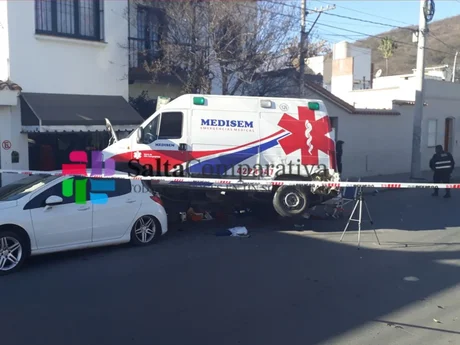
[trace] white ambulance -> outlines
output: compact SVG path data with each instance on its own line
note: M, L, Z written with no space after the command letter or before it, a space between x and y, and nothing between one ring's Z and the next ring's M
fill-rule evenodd
M314 180L337 182L335 147L329 117L324 103L319 100L263 97L231 96L186 94L164 105L126 138L118 140L108 120L108 127L114 139L114 143L103 150L104 160L111 159L115 160L118 170L126 171L132 175L153 176L177 176L223 178L227 179ZM311 206L336 195L336 190L332 188L280 186L262 190L273 194L273 206L279 214L286 217L301 215ZM186 187L206 188L205 184L198 186L181 186Z

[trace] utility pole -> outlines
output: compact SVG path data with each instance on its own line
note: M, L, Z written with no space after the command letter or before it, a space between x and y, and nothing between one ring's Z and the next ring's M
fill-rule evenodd
M416 81L413 132L412 156L411 167L411 178L417 179L421 178L421 137L424 102L425 58L425 36L428 31L427 23L432 20L434 13L434 0L420 0L420 11L418 37Z
M457 60L458 52L457 50L455 56L454 61L452 73L452 83L455 83L456 66Z
M304 92L305 88L305 59L306 51L305 47L309 35L313 29L319 18L322 13L336 8L336 5L330 5L325 8L321 7L320 9L308 10L307 12L306 5L306 0L301 0L301 34L299 46L300 53L299 60L299 74L300 72L299 81L299 97L303 98L305 94ZM309 11L314 12L319 14L312 24L308 32L305 32L306 26L306 16Z
M300 25L301 29L299 47L300 52L299 61L299 98L303 98L305 94L305 54L306 32L305 33L306 25L306 0L301 0L301 21Z

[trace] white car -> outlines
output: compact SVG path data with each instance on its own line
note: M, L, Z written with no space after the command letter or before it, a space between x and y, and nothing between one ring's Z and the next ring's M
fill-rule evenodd
M167 232L167 215L159 195L148 187L148 184L140 180L126 179L114 179L115 191L104 191L102 187L108 188L103 178L39 175L30 175L18 181L0 188L0 275L4 275L18 270L28 256L78 249L119 244L130 242L136 245L147 245L156 241L159 237Z

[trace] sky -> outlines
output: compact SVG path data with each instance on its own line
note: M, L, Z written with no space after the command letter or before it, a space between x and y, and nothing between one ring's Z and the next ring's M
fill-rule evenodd
M318 35L332 43L338 42L343 40L352 41L367 38L365 34L374 35L388 31L397 27L402 27L412 25L418 25L420 9L420 0L412 0L401 1L393 0L382 1L372 0L358 0L354 1L342 0L337 0L333 1L329 0L307 0L307 8L312 9L336 5L336 9L328 11L322 14L313 31ZM460 15L460 0L435 0L435 13L433 19L435 21L453 16ZM307 17L308 26L315 20L317 15L311 12ZM339 17L338 16L350 17L375 22L380 24L361 22L356 20ZM298 0L299 6L302 0ZM292 4L296 1L290 1Z

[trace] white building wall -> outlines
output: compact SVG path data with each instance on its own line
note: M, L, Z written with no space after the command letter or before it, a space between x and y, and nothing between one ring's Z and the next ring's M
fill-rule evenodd
M343 177L363 177L390 174L405 173L409 171L410 167L410 160L412 137L412 122L408 114L404 113L398 116L390 115L359 115L347 114L347 118L342 121L339 120L338 139L345 141L343 159Z
M364 90L355 90L347 93L343 93L342 99L358 108L381 109L392 109L392 101L395 100L414 101L415 95L413 89L405 87L393 87L389 88L376 90L372 89Z
M361 115L351 114L330 102L325 101L330 117L337 117L337 139L345 142L343 149L343 164L342 179L365 177L386 174L407 173L410 168L412 122L411 117L403 107L398 107L394 110L402 112L400 116L392 115Z
M7 3L7 8L10 48L10 75L12 80L23 88L24 92L100 95L120 95L128 100L128 50L126 49L128 40L128 22L126 16L127 0L104 1L105 29L105 42L94 42L65 38L60 38L35 34L35 1L0 1L1 6Z
M382 152L374 157L380 157L376 164L380 164L382 171L392 171L391 173L410 172L414 110L414 105L406 105L395 108L403 114L399 117L389 116L385 121L381 115L375 120L367 116L359 122L349 126L353 148L347 154L353 156L347 159L356 163L362 169L363 163L355 143L367 145L366 151L373 154L378 152L373 138L379 142L382 148ZM425 83L425 104L423 112L421 147L421 170L429 171L429 161L434 153L434 146L439 144L444 146L445 130L445 122L447 118L453 118L452 139L452 146L450 151L456 161L460 163L460 85L452 83L428 79ZM403 81L400 88L358 91L348 93L348 101L356 103L359 107L364 106L382 108L389 108L393 100L415 101L415 91L410 81ZM437 120L436 141L434 145L428 145L428 126L430 120ZM372 167L374 163L369 163L368 157L368 167L365 172L378 170ZM341 129L339 119L339 133L343 133ZM353 123L349 119L345 126ZM344 152L344 166L346 156Z
M307 73L315 75L321 74L323 77L323 87L329 91L330 91L331 87L332 67L332 58L328 56L317 56L306 59Z
M372 49L358 47L345 41L337 43L333 47L333 55L331 81L330 91L339 98L346 99L347 92L354 90L370 89Z
M430 119L437 119L437 130L436 143L444 146L445 122L446 118L454 118L453 131L453 145L450 151L456 161L460 163L460 147L459 143L460 139L460 84L446 82L434 80L427 80L425 84L425 101L427 104L424 108L422 134L422 164L425 164L426 170L428 162L434 152L434 147L428 146L428 123Z
M15 91L11 91L5 90L0 92L0 144L7 140L11 142L11 148L7 150L0 146L0 165L1 169L27 170L29 165L28 146L28 139L27 134L21 134L21 120L20 107L17 96L19 92ZM2 174L1 186L15 181L23 177L23 175L9 174ZM19 163L12 163L11 153L16 150L19 154ZM16 102L16 105L11 105ZM8 100L5 101L7 96Z
M409 87L414 87L415 79L415 74L407 74L405 75L399 75L379 77L373 79L373 89L379 89L393 87L400 87L406 85ZM428 67L425 72L425 80L442 80L442 74L447 73L442 71L430 70ZM447 78L446 82L449 82L451 77Z
M368 83L371 78L371 72L372 50L370 49L358 47L352 45L348 45L348 53L350 57L353 57L353 75L354 81L360 81L360 83L364 79L366 83L366 87L368 87ZM362 84L355 84L354 88L362 89Z
M336 96L343 99L348 102L347 100L347 96L352 89L353 83L353 78L352 73L348 75L332 76L331 81L331 87L330 92L334 94Z
M336 60L344 59L348 57L348 47L349 43L345 41L341 41L343 42L339 42L333 45L332 52L333 50L333 59Z
M414 75L397 75L393 76L387 76L375 78L373 80L373 89L381 89L395 87L400 87L404 85L413 85L414 79Z
M8 33L9 29L8 26L7 1L0 1L0 80L6 81L9 77L9 41Z

